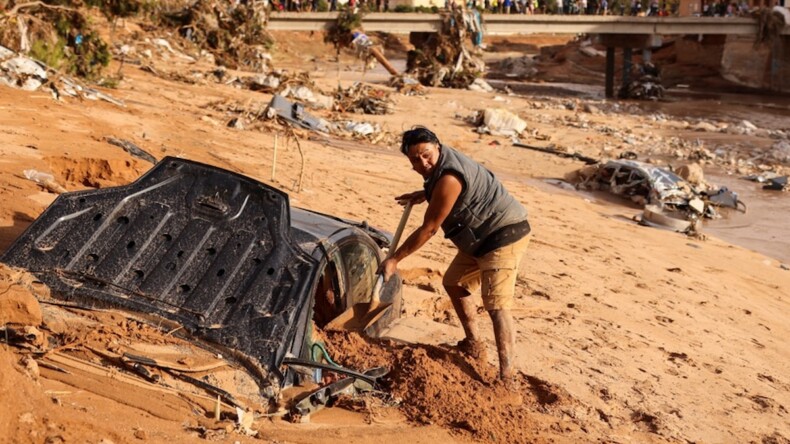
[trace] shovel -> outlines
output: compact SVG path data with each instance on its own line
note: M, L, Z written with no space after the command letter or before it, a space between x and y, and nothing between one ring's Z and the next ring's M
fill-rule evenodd
M364 302L356 303L326 325L325 329L332 330L341 330L358 331L363 330L374 323L383 316L387 308L391 307L390 303L381 303L380 296L384 282L384 278L383 274L379 274L373 289L370 302ZM391 257L397 249L398 245L411 211L412 205L411 201L407 201L405 205L404 210L387 254L385 260Z

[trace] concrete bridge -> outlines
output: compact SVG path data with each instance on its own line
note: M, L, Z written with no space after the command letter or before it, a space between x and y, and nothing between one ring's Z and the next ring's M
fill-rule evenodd
M544 33L575 34L602 34L683 35L687 34L698 35L756 35L758 30L757 20L750 18L697 17L648 17L573 15L527 15L485 14L484 18L486 34L503 35ZM408 34L414 32L438 32L441 27L441 19L438 14L416 13L369 13L362 18L362 27L367 32L379 31L400 34ZM277 31L281 30L302 31L323 31L336 22L337 12L304 13L282 12L270 14L268 29ZM790 27L785 27L783 34L790 35Z
M484 18L484 30L486 34L503 35L546 33L563 34L586 34L597 35L600 43L607 48L606 55L605 96L614 97L615 49L621 47L623 52L622 85L628 85L633 49L642 51L643 60L649 61L653 49L662 45L662 36L677 35L752 35L756 37L758 33L758 20L749 18L699 17L637 17L625 16L486 14ZM369 13L362 18L362 27L365 32L385 32L399 34L414 34L440 32L442 23L440 15L420 13ZM300 13L271 13L267 29L275 31L324 31L336 23L338 12ZM771 53L771 79L782 79L787 68L782 68L790 57L790 26L785 26L780 39L775 39Z

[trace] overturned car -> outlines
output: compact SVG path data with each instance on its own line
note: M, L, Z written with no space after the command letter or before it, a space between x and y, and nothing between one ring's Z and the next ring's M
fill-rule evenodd
M694 231L699 218L713 218L718 217L717 207L727 207L745 211L745 204L739 200L736 193L723 187L715 190L701 190L668 169L635 160L619 159L586 167L573 174L578 182L577 187L583 189L608 191L614 194L630 198L633 202L646 207L641 222L647 225L656 225L684 232Z
M265 397L272 397L283 387L293 384L298 375L287 362L311 362L312 334L358 304L370 300L377 278L376 271L383 258L382 249L389 246L389 235L363 224L290 207L287 194L249 178L211 166L168 156L136 181L123 187L63 193L0 258L6 264L27 269L50 287L52 295L66 304L82 307L123 309L158 325L181 329L205 348L230 358L245 367ZM397 275L384 284L380 294L381 310L359 327L370 335L378 335L401 311L401 281Z

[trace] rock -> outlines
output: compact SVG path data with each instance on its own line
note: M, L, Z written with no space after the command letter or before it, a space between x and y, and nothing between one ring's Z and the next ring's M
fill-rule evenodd
M591 57L598 57L605 56L605 52L596 49L591 46L584 46L579 49L580 52L586 56Z
M771 148L770 155L775 159L781 161L790 161L790 143L786 141L780 141L775 143Z
M29 377L35 381L39 380L40 372L39 367L37 363L34 359L29 356L23 356L20 360L20 364L24 367L25 371Z
M484 80L481 78L476 78L467 88L467 89L475 91L489 92L493 92L494 88Z
M748 120L745 120L741 121L741 127L742 127L749 130L757 130L758 128Z
M718 128L714 125L708 122L702 121L691 127L691 128L696 131L713 132L717 132Z
M590 104L585 104L583 108L583 111L587 113L596 114L600 112L600 110L596 107Z
M686 181L694 185L702 185L705 183L703 169L699 164L695 163L683 165L677 169L676 173L682 178Z

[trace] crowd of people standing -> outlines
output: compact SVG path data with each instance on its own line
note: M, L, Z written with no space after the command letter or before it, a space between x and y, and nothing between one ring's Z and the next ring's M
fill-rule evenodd
M490 13L515 14L548 14L593 15L650 16L676 16L679 2L663 0L468 0L466 6ZM341 8L358 8L373 12L387 12L391 11L390 0L348 0L341 5L337 0L270 0L278 10L311 12L320 11L335 11ZM724 17L743 16L749 14L749 4L743 0L707 0L703 0L702 10L699 15ZM445 0L444 8L456 7L456 0Z

